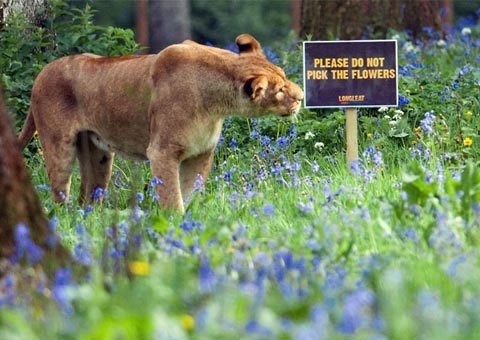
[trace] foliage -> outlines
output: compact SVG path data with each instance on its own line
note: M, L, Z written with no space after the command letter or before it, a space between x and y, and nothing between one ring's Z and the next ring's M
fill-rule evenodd
M247 1L215 0L192 0L191 5L192 28L193 38L202 43L210 42L214 44L221 45L227 44L239 34L248 32L253 35L262 42L271 46L275 42L282 39L288 34L291 29L290 6L290 1L286 0L268 1L269 0Z
M83 9L74 8L70 9L63 0L54 0L52 4L46 27L38 27L27 21L19 12L7 18L4 29L0 33L0 69L1 79L10 111L17 117L17 126L21 124L29 109L31 87L36 76L45 65L53 60L66 55L88 52L107 56L130 54L138 50L132 30L98 26L93 24L93 11L88 5Z

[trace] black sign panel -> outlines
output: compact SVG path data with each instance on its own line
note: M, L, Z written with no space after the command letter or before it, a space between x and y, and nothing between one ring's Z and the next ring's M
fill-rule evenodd
M398 106L398 85L397 40L365 40L363 41L304 41L304 73L305 107L310 108L345 107L365 107Z

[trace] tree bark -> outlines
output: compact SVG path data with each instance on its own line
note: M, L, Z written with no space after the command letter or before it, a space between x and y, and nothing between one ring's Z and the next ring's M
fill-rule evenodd
M292 22L292 28L294 32L298 35L300 33L301 27L302 0L291 0L291 4Z
M380 38L385 37L389 29L393 29L401 31L406 30L410 31L414 36L418 36L426 26L438 31L441 31L440 2L431 0L375 0L302 0L302 21L301 38L311 34L313 40L340 39L359 39L367 37L373 37Z
M172 44L179 43L191 37L190 9L188 0L149 0L149 20L150 52L155 53Z
M3 20L13 13L18 12L23 13L28 20L34 24L39 27L44 27L47 19L48 14L48 10L50 6L49 0L0 0L0 29L3 25Z
M27 173L21 152L3 101L3 96L0 89L0 204L0 259L10 259L15 252L15 243L14 239L15 229L19 223L23 223L30 229L29 238L44 250L43 263L47 272L56 265L65 265L70 259L69 253L58 243L48 226L48 222L43 214L41 205Z
M136 0L136 21L135 23L136 29L135 33L137 42L139 44L143 47L147 47L149 43L148 24L148 0ZM142 54L146 52L142 51Z

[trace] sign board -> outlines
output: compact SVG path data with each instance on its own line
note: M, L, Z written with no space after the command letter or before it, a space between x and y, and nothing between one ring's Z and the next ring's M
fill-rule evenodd
M304 70L305 108L363 107L398 106L398 73L397 40L359 40L357 41L307 41L303 42Z

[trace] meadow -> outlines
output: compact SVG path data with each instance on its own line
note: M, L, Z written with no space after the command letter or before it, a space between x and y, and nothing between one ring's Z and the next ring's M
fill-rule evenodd
M426 29L422 39L413 39L403 32L391 32L390 36L399 40L400 107L359 110L360 160L349 167L345 161L343 110L302 110L296 120L231 118L226 121L210 178L204 184L200 179L183 215L167 213L159 209L153 189L160 183L150 176L149 163L116 159L112 181L107 191L93 192L95 203L83 208L75 201L79 191L78 165L73 173L73 199L63 206L51 201L40 145L36 138L24 153L31 176L52 226L78 262L90 267L87 273L79 277L68 268L59 268L52 283L37 272L31 249L21 242L16 246L31 262L29 269L18 268L0 281L0 339L239 339L248 338L315 339L471 339L480 338L480 266L478 248L480 244L480 98L480 27L462 20L447 38ZM285 69L291 79L301 82L301 49L287 41L280 49L266 49L266 56Z

